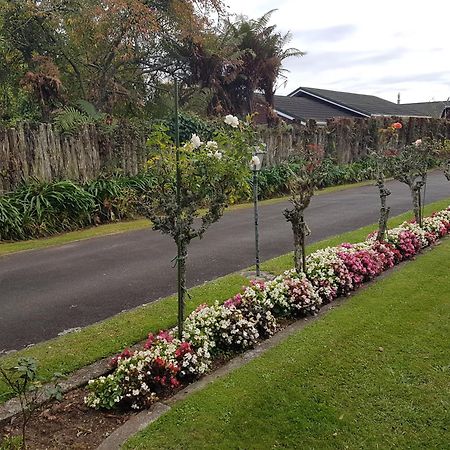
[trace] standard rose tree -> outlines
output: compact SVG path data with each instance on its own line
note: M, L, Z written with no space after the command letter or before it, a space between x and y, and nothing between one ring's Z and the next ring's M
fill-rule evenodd
M385 174L389 167L389 158L397 153L398 139L397 131L402 128L402 123L396 122L388 127L379 130L379 142L376 151L372 152L376 163L376 186L378 187L381 206L380 208L379 221L379 226L376 240L383 241L385 237L387 229L387 225L390 211L390 207L387 206L387 198L391 193L385 184Z
M171 236L177 244L178 250L177 260L181 290L179 305L179 334L181 335L184 316L184 300L186 281L186 261L189 245L193 238L201 238L211 224L220 219L225 209L241 191L248 190L249 163L251 156L250 150L254 144L254 131L250 121L240 122L236 117L227 116L220 128L214 135L214 139L204 143L198 135L194 134L191 139L178 149L163 127L154 128L148 141L148 145L151 155L148 161L148 169L154 177L154 185L151 193L142 200L142 212L151 220L153 228ZM179 156L177 163L177 152Z
M305 239L309 231L304 219L304 212L308 206L316 188L321 176L321 166L324 154L323 150L320 146L313 144L307 145L301 156L303 161L295 172L291 170L291 175L288 183L291 195L290 200L293 208L284 210L284 215L287 221L291 223L294 237L294 258L295 268L298 273L305 272L306 262Z
M434 148L432 139L417 139L416 141L399 149L390 159L391 163L391 168L394 178L399 181L408 185L411 193L414 214L416 222L421 226L422 222L423 196L425 189L427 178L427 172L433 164Z

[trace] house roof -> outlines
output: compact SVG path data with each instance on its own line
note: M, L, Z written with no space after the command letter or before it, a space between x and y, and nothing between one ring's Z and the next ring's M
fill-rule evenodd
M361 94L304 87L300 87L291 93L288 97L299 97L306 96L319 99L346 109L351 112L365 116L379 115L392 116L428 116L428 114L424 114L421 110L417 109L413 106L397 105L397 104L372 95Z
M440 118L445 108L450 108L450 100L445 101L423 102L417 103L401 104L400 106L408 109L413 108L420 111L424 114L434 117Z
M343 108L329 104L329 103L308 97L291 97L274 95L274 107L278 114L288 119L305 121L309 119L313 119L317 122L323 122L333 117L353 117L356 115Z

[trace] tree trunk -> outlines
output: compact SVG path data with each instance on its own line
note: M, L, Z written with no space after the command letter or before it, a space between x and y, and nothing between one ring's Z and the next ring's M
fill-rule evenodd
M290 211L286 210L284 214L287 220L287 221L291 222L294 238L294 263L297 273L305 272L306 267L305 238L306 234L305 230L306 226L303 215L303 210L299 211L294 209Z
M411 191L413 206L414 216L417 224L421 227L421 198L420 193L421 187L416 184L415 184L411 187Z
M379 193L381 204L379 220L379 227L377 237L377 241L382 241L385 239L387 228L387 224L389 216L390 211L390 207L387 207L386 199L391 193L385 186L383 177L378 179L377 185L379 189Z
M186 268L187 248L187 244L183 241L178 242L177 262L178 274L178 336L181 341L183 336L184 322L185 297L186 291Z

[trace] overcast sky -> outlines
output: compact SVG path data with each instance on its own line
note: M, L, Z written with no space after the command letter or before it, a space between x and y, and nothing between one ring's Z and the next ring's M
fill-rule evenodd
M289 70L287 84L278 89L277 94L287 94L299 86L338 90L375 95L395 102L400 91L402 103L445 100L450 97L450 5L444 0L413 1L403 0L392 1L382 0L373 1L337 0L308 1L294 0L225 0L231 12L244 14L252 18L259 17L269 10L277 8L272 17L271 23L276 24L281 31L291 31L293 38L290 45L308 53L305 57L289 59L284 65Z

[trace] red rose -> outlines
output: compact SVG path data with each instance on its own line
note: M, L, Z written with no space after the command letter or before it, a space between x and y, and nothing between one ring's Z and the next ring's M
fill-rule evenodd
M396 122L392 124L392 126L394 129L398 129L397 130L402 128L402 124L400 122Z

